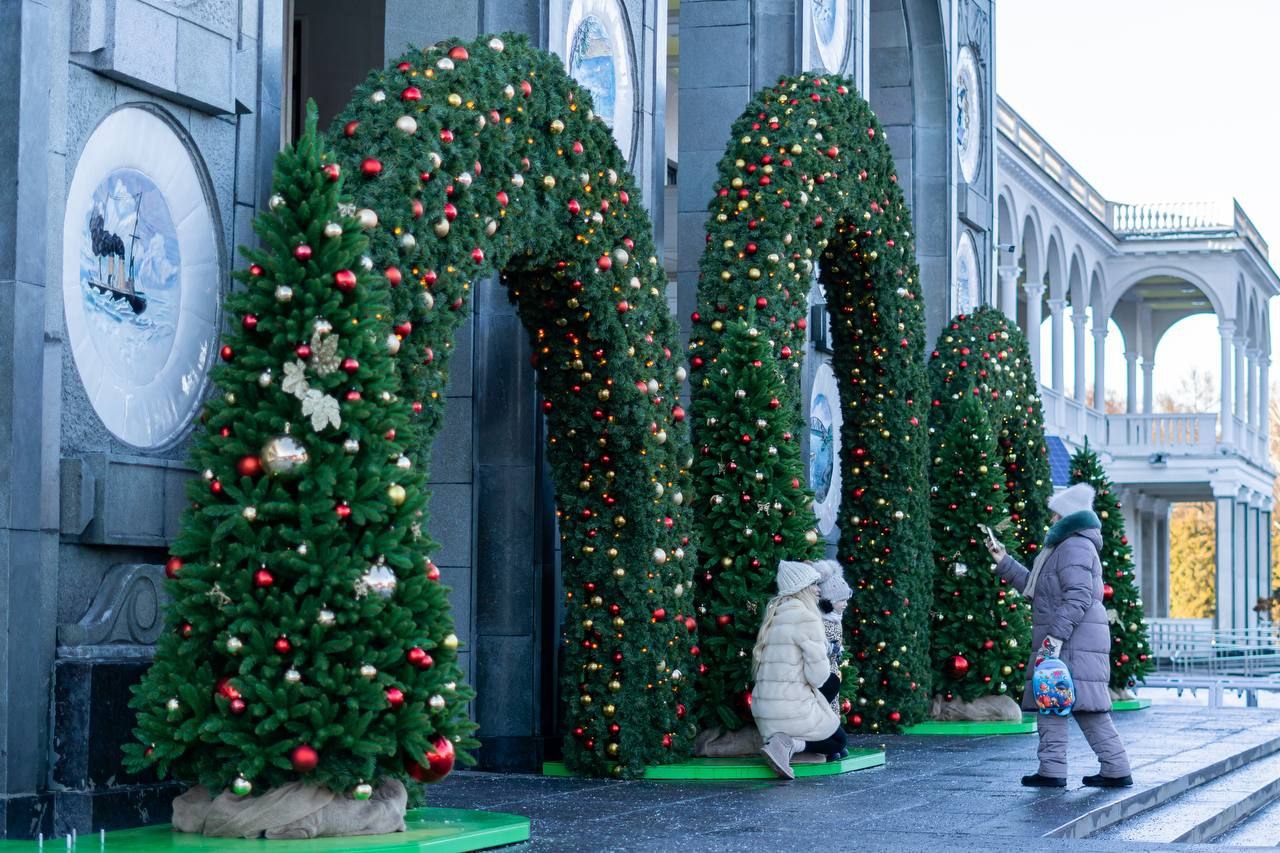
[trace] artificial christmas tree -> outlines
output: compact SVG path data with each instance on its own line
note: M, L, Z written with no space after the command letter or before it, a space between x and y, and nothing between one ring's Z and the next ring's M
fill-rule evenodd
M928 363L933 396L929 425L933 440L945 430L960 398L967 395L977 396L984 403L1001 452L1000 462L1005 476L1005 495L1012 524L1008 547L1025 565L1032 565L1048 529L1050 514L1047 503L1053 492L1044 435L1044 420L1037 379L1024 334L1003 312L986 305L969 314L956 315L940 334Z
M805 485L798 437L792 431L793 415L781 406L785 381L778 363L777 344L756 326L753 313L729 323L715 369L710 371L693 413L698 429L693 477L699 485L698 510L695 517L702 549L700 571L696 583L702 667L698 706L700 726L736 729L752 721L748 703L753 647L767 601L776 594L775 581L779 560L805 561L821 556L812 508L812 493Z
M1103 593L1112 638L1110 683L1114 699L1132 699L1131 689L1151 668L1150 647L1131 546L1127 538L1121 504L1096 452L1092 450L1086 440L1085 445L1073 455L1071 462L1071 483L1089 483L1095 490L1094 509L1102 524L1101 533L1103 541L1100 557L1104 584Z
M964 395L957 403L944 431L935 439L931 473L931 511L935 577L931 642L935 690L946 704L958 699L966 703L988 696L1005 696L1024 682L1031 618L1026 601L991 568L992 561L979 524L995 529L1007 520L1000 452L984 406L975 395ZM1006 719L1021 720L1016 700L1009 698ZM939 716L957 717L944 708Z
M781 407L791 413L794 433L802 429L799 388L808 312L807 297L816 267L828 298L834 373L840 378L843 413L839 558L854 592L845 619L847 646L862 677L849 723L857 729L882 733L925 718L929 694L928 617L932 583L928 523L926 416L929 384L921 357L924 351L923 305L910 217L883 129L850 80L832 74L788 76L757 94L731 128L731 140L720 163L707 228L707 247L700 264L698 310L692 316L690 355L694 407L698 406L707 372L714 371L728 322L755 309L758 328L776 342L787 383Z
M214 388L192 442L192 465L204 474L189 487L191 501L167 566L172 601L153 665L133 695L137 742L126 746L126 764L242 796L298 782L362 800L387 779L439 780L472 743L465 707L472 694L461 682L449 605L422 526L423 475L404 452L411 405L402 396L392 357L400 342L382 321L385 311L358 220L340 210L342 178L316 140L314 106L303 138L277 158L270 208L254 221L264 249L244 252L250 264L225 304L237 327L226 335Z

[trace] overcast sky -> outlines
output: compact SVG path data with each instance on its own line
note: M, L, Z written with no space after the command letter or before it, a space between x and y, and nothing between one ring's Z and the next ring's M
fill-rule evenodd
M998 93L1108 199L1125 202L1238 199L1272 249L1273 265L1280 262L1280 0L996 0L996 76ZM1211 372L1218 373L1216 319L1205 316L1183 321L1165 336L1156 355L1156 392L1171 390L1193 366L1206 367L1200 340L1212 346ZM1122 388L1123 370L1118 344L1108 353L1108 386ZM1280 307L1272 300L1272 329L1280 328Z

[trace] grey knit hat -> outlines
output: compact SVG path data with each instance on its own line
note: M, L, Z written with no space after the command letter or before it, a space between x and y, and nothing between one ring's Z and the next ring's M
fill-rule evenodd
M792 595L820 582L820 576L817 570L808 563L782 560L779 564L777 575L777 586L779 595Z

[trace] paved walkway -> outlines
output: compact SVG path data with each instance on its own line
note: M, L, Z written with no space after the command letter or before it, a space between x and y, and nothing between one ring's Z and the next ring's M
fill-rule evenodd
M1079 777L1098 770L1082 734L1072 725L1070 748L1071 777L1067 790L1039 791L1021 788L1018 777L1035 769L1036 735L969 738L915 737L854 737L857 746L883 745L889 750L887 767L795 782L692 783L626 782L545 778L529 775L459 772L446 783L428 790L429 805L491 809L528 815L533 819L533 850L799 851L804 850L1093 850L1158 849L1153 845L1044 839L1039 837L1083 813L1130 793L1082 788ZM1175 705L1157 705L1145 711L1116 714L1117 725L1129 749L1137 788L1153 787L1280 734L1280 712L1267 709L1208 709ZM1180 852L1201 849L1183 845Z

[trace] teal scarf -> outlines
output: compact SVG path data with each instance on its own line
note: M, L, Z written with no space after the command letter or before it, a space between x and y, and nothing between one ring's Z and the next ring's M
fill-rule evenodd
M1054 547L1072 535L1081 531L1089 529L1101 529L1101 522L1097 515L1091 510L1083 510L1059 519L1047 532L1044 543L1046 547Z
M1034 562L1027 582L1022 595L1033 600L1041 571L1058 544L1078 532L1089 529L1101 529L1101 523L1097 515L1092 510L1083 510L1062 518L1052 526L1046 535L1043 547Z

